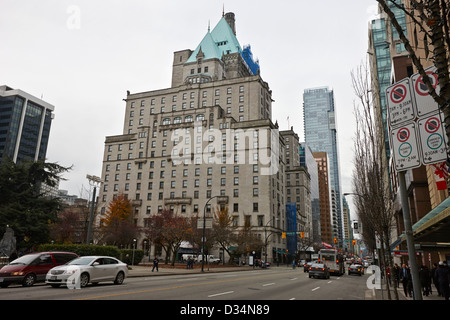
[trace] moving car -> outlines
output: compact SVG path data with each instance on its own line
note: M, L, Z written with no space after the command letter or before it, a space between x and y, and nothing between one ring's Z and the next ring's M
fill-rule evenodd
M312 264L316 263L312 261L305 263L304 266L304 272L309 272L309 270Z
M13 283L18 283L28 287L37 282L44 282L47 272L54 267L65 264L65 263L78 257L77 254L70 252L38 252L29 254L19 257L0 269L0 287L4 288Z
M348 271L348 275L354 274L358 274L360 277L363 273L364 275L364 267L360 264L353 264L349 266Z
M65 285L72 286L72 288L80 288L84 287L89 283L98 284L96 283L107 281L112 281L116 284L122 284L124 280L128 275L128 268L126 264L116 258L107 256L83 256L69 262L67 264L53 268L47 273L45 282L53 287L58 287L61 285Z
M316 277L328 279L330 278L330 274L329 269L327 266L327 265L320 263L313 263L309 269L309 278L313 277L316 278Z

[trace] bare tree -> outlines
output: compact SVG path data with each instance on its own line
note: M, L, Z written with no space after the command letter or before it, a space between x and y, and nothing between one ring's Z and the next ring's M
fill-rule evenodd
M388 16L392 24L409 54L413 63L422 77L428 89L429 93L437 103L444 115L444 119L447 137L450 138L450 87L449 62L450 55L449 50L450 46L449 23L450 12L449 8L450 0L407 0L403 1L404 4L397 0L377 0L383 10ZM412 38L409 40L391 9L392 5L404 11L413 23L412 28ZM440 88L438 93L434 88L431 81L425 71L424 62L431 60L437 69L438 83Z
M395 211L393 207L393 199L387 173L387 163L385 155L384 132L383 126L377 125L376 116L377 112L374 108L373 97L371 93L372 84L366 61L355 72L351 72L352 83L358 102L355 102L356 132L355 131L354 150L353 191L356 196L354 200L358 216L363 225L363 237L366 243L373 245L375 235L377 231L385 248L389 248L392 230L395 225ZM384 265L393 270L391 255L382 253L380 257ZM395 296L398 300L396 285L394 285ZM388 290L389 299L391 298Z

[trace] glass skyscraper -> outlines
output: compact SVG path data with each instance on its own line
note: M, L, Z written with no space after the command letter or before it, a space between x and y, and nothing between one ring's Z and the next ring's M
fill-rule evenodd
M305 139L306 144L309 146L312 152L326 152L329 158L330 170L330 184L334 192L332 192L335 197L331 210L335 233L333 236L337 238L341 247L343 242L342 215L342 197L340 183L339 157L335 113L334 92L327 87L305 89L303 96L303 104Z
M15 162L19 162L26 159L37 160L45 160L54 107L46 102L31 95L21 90L16 90L4 85L0 87L0 160L7 157L11 159Z

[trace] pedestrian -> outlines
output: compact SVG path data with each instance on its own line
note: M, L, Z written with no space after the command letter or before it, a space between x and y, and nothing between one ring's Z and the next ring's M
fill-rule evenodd
M397 263L395 263L393 270L393 272L394 280L397 286L397 288L399 288L400 282L400 272L401 268L399 267Z
M440 289L442 296L446 299L444 300L449 300L450 291L449 286L449 271L448 267L446 263L442 261L439 262L439 267L437 270L437 275Z
M410 275L410 271L409 268L407 268L406 264L403 264L401 269L400 272L400 282L402 282L404 293L406 297L410 296L410 290L409 292L410 287L409 282Z
M429 295L430 287L429 280L430 282L430 274L428 269L425 264L420 267L419 273L419 277L421 285L423 295L427 296Z
M437 270L438 268L437 263L434 263L431 272L431 277L432 281L434 284L438 294L438 296L440 296L442 295L440 289L437 274Z
M125 258L125 262L128 266L129 265L131 264L131 260L130 259L129 254L126 254Z
M152 273L156 267L156 269L157 273L159 271L158 267L159 259L155 256L154 261L153 259L153 264Z

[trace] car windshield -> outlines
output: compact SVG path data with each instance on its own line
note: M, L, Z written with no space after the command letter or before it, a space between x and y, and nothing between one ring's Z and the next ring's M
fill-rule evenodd
M14 260L10 263L8 264L13 265L28 265L34 261L38 256L38 254L28 254L30 255L25 255Z
M314 264L310 267L315 268L324 268L324 265L322 264Z
M79 257L81 258L77 258L67 263L67 265L86 265L90 263L91 261L95 259L95 257Z

